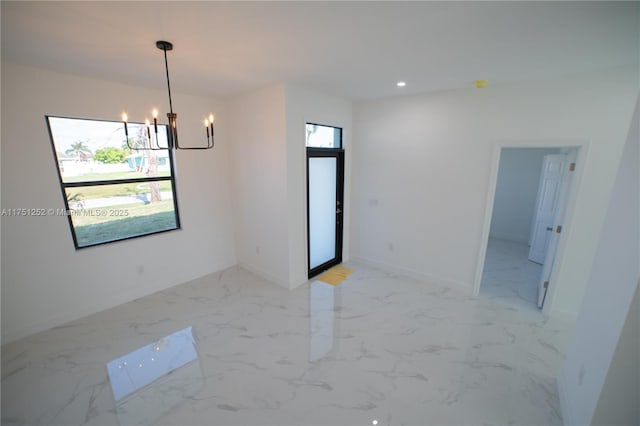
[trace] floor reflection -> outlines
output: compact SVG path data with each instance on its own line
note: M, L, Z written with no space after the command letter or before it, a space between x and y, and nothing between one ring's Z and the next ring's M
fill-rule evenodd
M309 361L313 362L319 360L328 354L333 349L335 330L337 323L335 317L336 298L339 290L337 287L318 281L313 281L310 285L309 297L310 315L310 344Z
M152 418L158 419L185 401L185 397L196 394L205 387L205 383L191 327L187 327L130 353L113 360L106 365L116 406L116 410L120 424L148 424Z

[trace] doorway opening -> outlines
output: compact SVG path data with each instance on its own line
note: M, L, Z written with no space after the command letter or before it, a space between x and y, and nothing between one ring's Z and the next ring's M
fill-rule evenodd
M344 151L342 147L342 128L307 123L307 244L308 278L311 278L330 268L342 262L344 199Z
M490 200L490 221L486 226L486 250L483 254L481 273L476 282L475 295L479 293L492 299L507 300L513 304L542 309L549 287L563 227L568 219L566 213L579 151L577 147L550 146L539 148L504 147L499 150L495 180L495 189Z

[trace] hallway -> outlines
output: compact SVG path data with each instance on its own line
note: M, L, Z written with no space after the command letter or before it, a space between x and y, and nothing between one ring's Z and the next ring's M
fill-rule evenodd
M507 301L520 306L537 309L537 286L543 266L528 260L529 247L525 244L505 240L489 238L480 290L480 295L491 299Z

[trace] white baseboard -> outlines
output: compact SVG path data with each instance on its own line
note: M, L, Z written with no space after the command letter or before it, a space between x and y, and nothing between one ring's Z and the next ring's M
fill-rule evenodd
M557 318L561 319L568 322L573 322L573 323L577 322L578 317L578 313L574 312L567 311L554 309L553 308L546 312L543 310L544 314L550 317Z
M65 324L112 308L131 301L183 284L207 275L221 271L235 265L235 263L224 266L217 270L204 275L192 277L188 277L184 281L176 283L170 283L164 286L158 286L157 282L149 283L144 286L131 286L127 291L117 292L113 292L109 298L102 298L98 301L94 303L88 303L76 304L77 309L65 312L42 319L29 324L23 325L7 332L3 328L1 339L2 345L16 341L21 339Z
M408 268L379 261L356 255L351 255L350 259L353 262L358 262L370 266L390 271L396 273L406 275L418 280L431 282L448 287L453 287L466 290L470 292L474 289L471 284L444 278L418 271Z
M489 239L501 240L509 242L514 243L525 245L529 245L529 243L528 239L522 239L520 236L516 235L506 234L504 235L489 235Z
M284 288L289 289L289 285L287 280L282 279L275 276L269 273L258 267L254 266L242 261L238 261L237 265L266 280Z

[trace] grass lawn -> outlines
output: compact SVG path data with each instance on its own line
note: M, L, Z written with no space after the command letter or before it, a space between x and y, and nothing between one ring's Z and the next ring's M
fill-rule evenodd
M109 241L166 230L176 229L175 215L173 209L173 201L167 200L162 202L143 205L136 204L109 208L99 209L103 212L115 211L128 213L128 216L96 215L82 215L83 212L91 212L91 210L81 210L72 218L78 243L80 247Z
M134 183L111 185L89 186L85 187L69 188L65 189L68 197L79 194L79 199L83 200L99 198L105 198L115 196L127 196L151 192L150 191L150 183ZM161 191L171 191L171 181L168 180L158 182Z

